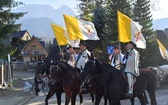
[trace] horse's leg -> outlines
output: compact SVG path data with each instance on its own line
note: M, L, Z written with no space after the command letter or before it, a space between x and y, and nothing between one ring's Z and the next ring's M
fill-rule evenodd
M134 105L134 100L135 102L134 97L130 99L131 103L131 105Z
M45 105L48 105L48 101L54 94L55 93L50 91L52 90L50 90L47 95L45 99Z
M107 105L107 98L108 97L104 96L104 105Z
M95 105L99 105L102 95L98 95L98 93L96 96Z
M84 103L83 102L83 96L80 92L79 96L80 100L80 104Z
M120 105L120 104L119 100L115 100L109 99L109 105Z
M37 96L39 91L40 92L39 86L38 88L39 83L36 78L35 76L34 80L35 86L35 91Z
M146 101L144 94L143 93L139 95L138 98L140 101L141 105L146 105L147 104Z
M91 91L90 94L92 100L92 103L94 103L94 95Z
M151 102L151 105L157 105L156 96L156 91L152 89L147 89L147 91L148 91Z
M76 101L76 99L77 93L72 93L71 101L71 105L75 105Z
M144 101L145 99L146 104L149 104L148 98L145 92L143 92L144 96Z
M70 95L66 93L65 92L66 102L65 100L65 105L68 105L70 100Z
M57 102L58 105L61 105L61 96L62 92L56 92Z

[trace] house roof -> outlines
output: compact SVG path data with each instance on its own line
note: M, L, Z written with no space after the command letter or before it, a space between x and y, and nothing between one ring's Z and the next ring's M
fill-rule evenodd
M157 38L161 40L168 40L168 39L165 34L163 30L156 30L157 34L158 34Z
M29 44L29 42L30 44L32 40L36 40L39 44L39 46L40 44L42 48L43 47L45 49L44 45L45 47L45 42L43 41L39 42L41 41L37 40L38 39L34 36L33 36L30 41L28 41L26 45L22 48L22 50L28 46ZM46 52L47 52L47 51L46 50Z
M21 30L23 31L18 31L13 33L12 36L12 38L18 38L19 37L20 38L24 36L24 34L28 31L26 30Z
M156 30L156 31L158 35L157 36L157 40L158 38L161 42L166 48L167 50L168 48L168 39L163 30Z

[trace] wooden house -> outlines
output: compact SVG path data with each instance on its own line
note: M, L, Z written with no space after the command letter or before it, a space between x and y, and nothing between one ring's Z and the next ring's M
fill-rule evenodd
M38 60L40 60L46 57L47 57L48 53L45 48L45 44L44 41L39 41L35 36L31 36L33 37L29 40L31 41L28 41L26 45L22 48L21 53L23 57L23 61L27 61L34 62Z

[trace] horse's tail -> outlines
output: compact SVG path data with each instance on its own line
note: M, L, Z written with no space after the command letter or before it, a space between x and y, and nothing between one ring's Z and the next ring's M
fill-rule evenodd
M155 67L151 66L149 67L147 67L157 75L157 71L156 71Z

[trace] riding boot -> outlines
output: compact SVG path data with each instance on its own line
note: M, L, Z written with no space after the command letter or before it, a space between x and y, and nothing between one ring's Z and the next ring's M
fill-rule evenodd
M131 98L133 95L133 78L132 74L128 73L127 72L128 84L128 94L127 92L126 97Z

